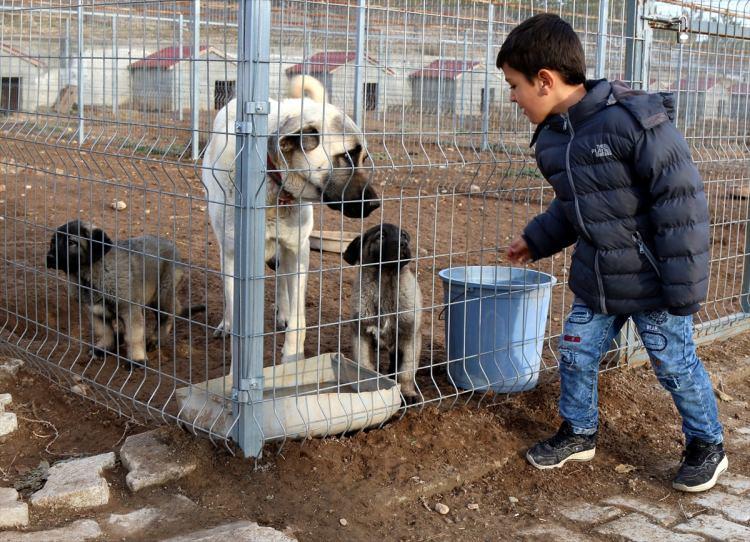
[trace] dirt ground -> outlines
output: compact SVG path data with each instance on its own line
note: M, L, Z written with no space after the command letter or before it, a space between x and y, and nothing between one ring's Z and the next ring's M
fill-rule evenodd
M152 540L242 518L290 532L303 541L332 540L514 540L514 532L532 525L560 520L559 510L572 501L588 501L623 494L658 500L681 508L687 515L694 509L669 485L683 445L675 409L648 367L607 371L600 378L601 433L596 458L591 463L570 465L554 472L540 472L527 465L523 457L526 447L557 428L556 401L559 385L550 373L534 391L512 396L500 396L447 408L429 407L408 412L379 429L339 437L286 443L282 448L269 444L258 462L242 459L175 429L171 433L179 448L199 458L199 469L176 483L131 494L124 485L125 470L119 465L107 475L113 491L109 505L95 512L100 517L162 502L179 493L198 503L199 509L177 524L164 524L136 539ZM42 459L52 463L64 458L118 450L126 436L146 430L53 385L37 374L23 368L16 380L3 382L3 390L12 393L20 429L0 444L0 474L4 487L33 479L33 470ZM750 424L750 333L699 349L714 379L733 400L720 402L721 415L730 443L732 430ZM91 517L92 512L75 514L40 513L31 508L31 524L35 529L61 525L80 517ZM728 446L731 472L750 474L750 455ZM433 510L438 501L447 505L451 511L443 517ZM621 475L615 468L624 463L636 469Z

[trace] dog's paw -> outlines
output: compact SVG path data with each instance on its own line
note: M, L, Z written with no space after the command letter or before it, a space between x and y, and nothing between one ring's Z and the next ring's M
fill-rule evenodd
M407 406L411 406L419 403L420 401L420 396L416 393L412 394L403 394L403 401L406 407Z
M93 346L91 353L94 358L99 359L104 359L106 355L108 352L105 348L97 346L95 346L94 348Z
M282 363L292 363L300 361L304 359L304 353L302 352L291 354L283 354L281 359Z
M150 352L156 350L158 346L158 337L152 336L153 337L149 337L146 341L146 350Z
M231 332L231 323L226 321L222 321L215 330L213 334L214 338L228 337Z
M127 359L123 360L124 369L128 370L145 369L148 364L148 357L145 357L141 359Z

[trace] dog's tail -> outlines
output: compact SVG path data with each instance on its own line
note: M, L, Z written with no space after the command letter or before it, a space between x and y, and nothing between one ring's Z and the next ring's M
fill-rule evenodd
M309 98L320 103L327 103L327 98L325 90L321 82L317 79L309 75L297 75L289 82L289 96L292 98Z
M201 304L202 305L195 305L183 308L178 315L179 317L184 318L191 319L192 315L198 314L206 311L206 306Z

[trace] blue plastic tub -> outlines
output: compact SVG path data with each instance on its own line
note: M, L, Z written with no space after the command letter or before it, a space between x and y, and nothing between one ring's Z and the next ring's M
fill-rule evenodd
M526 269L494 266L470 266L449 268L438 272L444 287L446 330L446 349L448 353L448 373L456 386L463 389L490 389L500 393L518 392L533 388L537 384L552 287L557 282L553 275Z

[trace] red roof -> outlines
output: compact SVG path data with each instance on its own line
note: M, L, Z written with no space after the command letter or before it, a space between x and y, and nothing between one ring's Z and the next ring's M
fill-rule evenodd
M330 73L341 66L356 59L356 53L353 51L330 51L328 52L320 52L313 55L307 60L287 68L286 73L290 75L302 74L303 72L314 73L318 73L325 72Z
M423 68L412 73L409 77L455 79L464 73L471 71L481 63L474 61L468 61L446 60L438 59Z
M6 44L0 44L0 48L3 52L7 52L10 56L15 57L22 59L31 64L37 67L43 68L47 67L45 63L39 59L31 56L21 51Z
M699 77L690 80L682 79L675 83L675 89L679 88L681 90L691 90L704 91L710 89L723 82L725 80L713 77Z
M182 55L180 55L180 48L175 46L162 49L144 58L132 63L129 67L131 69L168 69L172 67L181 60L185 59L189 59L193 57L193 48L185 45L182 49ZM207 46L200 46L199 54L207 50Z

